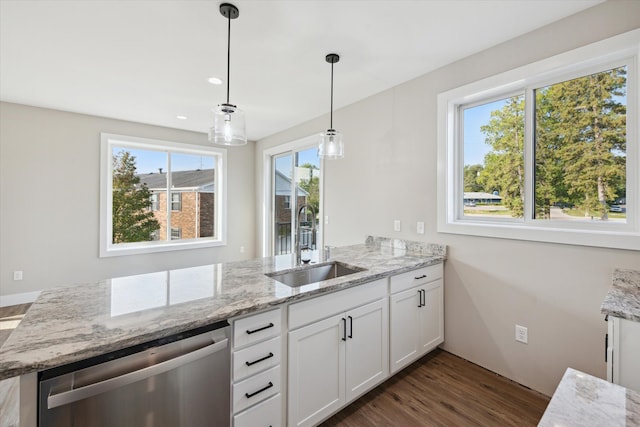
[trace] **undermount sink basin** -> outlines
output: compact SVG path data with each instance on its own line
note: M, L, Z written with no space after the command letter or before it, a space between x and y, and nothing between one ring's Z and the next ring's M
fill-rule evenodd
M299 269L282 272L276 272L265 275L290 287L296 287L344 276L363 271L366 269L349 265L340 262L334 261L332 262L304 267Z

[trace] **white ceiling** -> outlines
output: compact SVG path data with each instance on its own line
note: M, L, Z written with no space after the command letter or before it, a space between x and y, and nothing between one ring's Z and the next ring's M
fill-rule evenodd
M348 105L452 62L598 4L599 0L233 0L241 15L231 24L231 101L246 112L248 139L257 140L329 112L330 66L324 59L327 53L337 52L342 58L335 66L335 107ZM0 100L203 132L209 129L211 108L226 100L226 82L218 87L206 82L213 75L226 79L226 46L227 20L218 13L221 1L181 0L0 0ZM177 120L176 115L188 116L187 120Z

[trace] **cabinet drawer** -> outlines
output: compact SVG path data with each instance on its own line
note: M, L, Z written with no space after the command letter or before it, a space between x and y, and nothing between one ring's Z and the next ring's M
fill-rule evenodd
M279 393L273 397L239 414L234 416L234 427L249 427L266 426L278 427L282 425L282 395Z
M289 329L294 329L348 310L352 308L366 304L382 298L387 295L387 289L388 279L384 278L372 282L342 290L301 302L289 305Z
M395 275L390 278L390 291L392 294L398 292L436 280L443 277L443 264L441 263L430 266Z
M280 393L281 389L281 372L280 365L265 372L258 374L239 383L233 385L233 409L234 413L238 413L243 410L276 394Z
M234 339L234 348L239 348L270 338L281 335L281 311L279 308L271 311L261 313L244 318L235 321L233 333Z
M233 353L233 381L236 382L249 376L280 364L281 358L281 338L277 337L268 341L257 344Z

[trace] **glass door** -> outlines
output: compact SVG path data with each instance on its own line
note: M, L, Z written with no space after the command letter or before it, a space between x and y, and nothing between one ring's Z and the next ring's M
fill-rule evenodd
M314 250L321 245L319 240L321 236L319 219L321 206L320 195L321 174L320 160L317 154L317 147L289 151L272 156L272 216L273 220L272 229L273 255L295 253L296 235L298 224L300 225L300 239L302 246Z

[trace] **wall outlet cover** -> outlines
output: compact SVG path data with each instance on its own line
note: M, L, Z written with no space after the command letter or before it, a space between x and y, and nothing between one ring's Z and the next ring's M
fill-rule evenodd
M515 328L515 337L516 341L526 344L528 343L528 330L525 326L516 325Z

